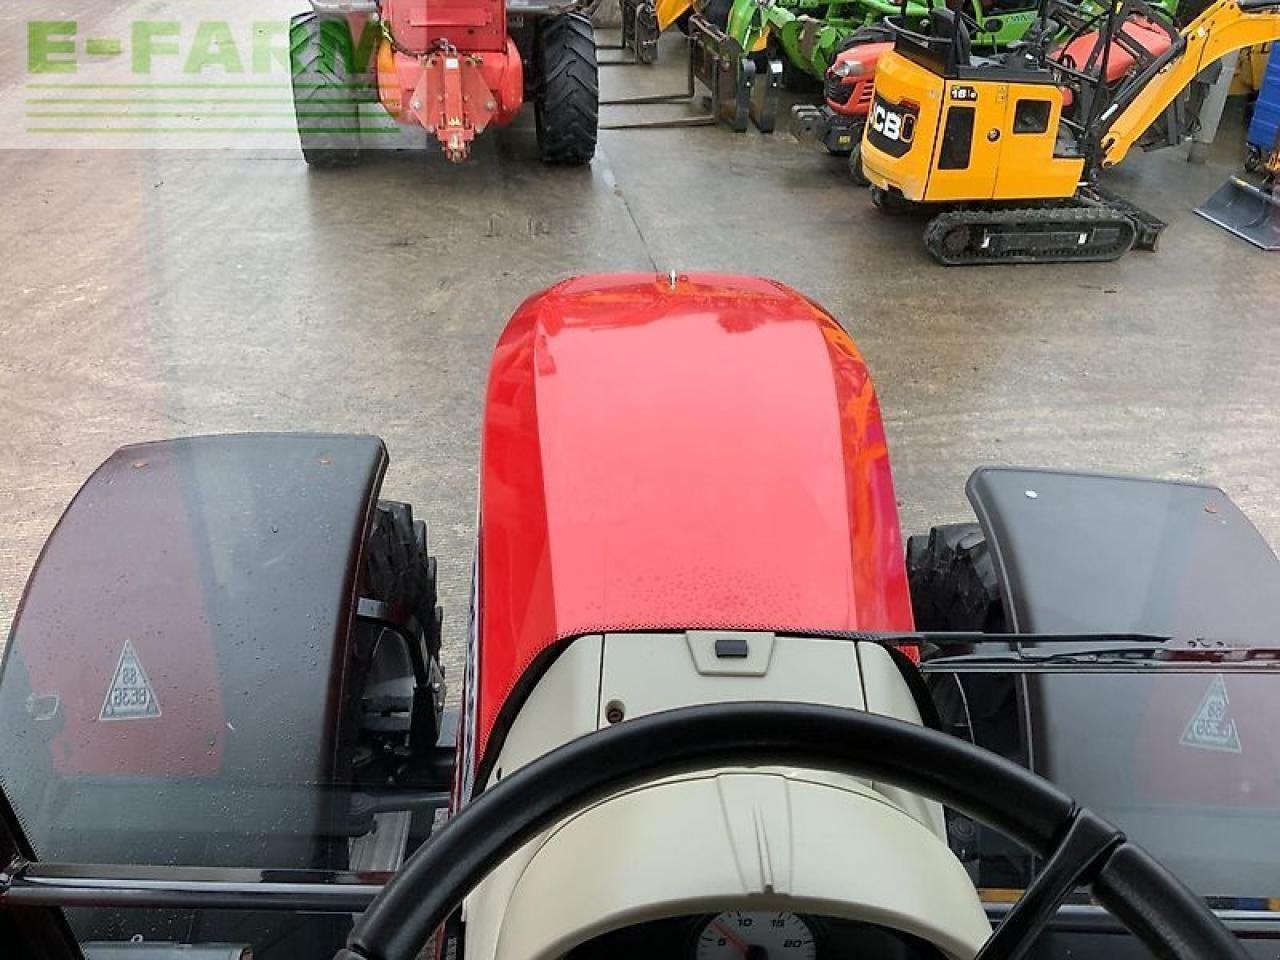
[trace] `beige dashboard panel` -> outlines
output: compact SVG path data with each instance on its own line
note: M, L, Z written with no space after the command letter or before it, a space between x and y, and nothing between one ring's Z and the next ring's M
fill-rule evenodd
M735 909L779 909L876 921L917 934L942 946L955 958L968 958L990 931L972 886L946 845L941 808L914 795L830 771L772 766L706 771L663 779L609 799L537 836L491 873L466 901L468 960L558 957L573 944L619 926L663 916ZM755 633L691 631L667 633L584 636L571 643L540 678L511 727L490 777L490 784L558 746L611 723L682 706L738 700L822 703L876 712L917 723L921 721L910 691L883 648L844 640Z
M669 780L612 797L559 825L529 860L510 895L497 943L497 960L554 960L582 941L619 927L664 917L734 909L783 910L868 921L899 929L931 941L956 960L971 959L990 934L990 927L968 875L943 842L922 824L868 789L854 790L768 772L739 771Z
M767 700L826 704L860 709L864 707L861 678L855 645L847 641L757 633L736 634L748 647L747 657L716 659L707 655L707 647L728 636L710 631L691 631L687 634L605 635L601 693L601 726L607 722L606 707L616 702L630 718L692 704ZM735 664L742 664L741 670L731 672Z

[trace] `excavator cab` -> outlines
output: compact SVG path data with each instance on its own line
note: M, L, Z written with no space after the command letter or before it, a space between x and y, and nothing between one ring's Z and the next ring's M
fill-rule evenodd
M877 97L865 138L879 153L864 150L864 162L873 185L915 202L936 202L1053 199L1071 195L1082 175L1087 152L1078 133L1092 128L1124 82L1146 69L1171 48L1178 35L1145 0L1127 0L1101 8L1085 8L1060 0L1049 0L1040 6L1038 27L1010 51L995 57L973 56L965 15L943 8L932 9L926 35L895 25L895 57L882 60L877 77ZM937 116L927 118L910 144L894 143L894 114L905 115L901 105L937 103Z
M861 160L875 206L891 211L919 205L947 205L926 227L926 248L943 264L1114 260L1135 246L1152 250L1165 223L1099 188L1097 173L1119 162L1135 143L1148 148L1182 142L1194 110L1182 97L1200 73L1229 51L1280 37L1280 0L1217 0L1179 33L1146 0L1132 0L1075 10L1057 0L1044 0L1034 38L992 58L972 55L963 18L947 9L933 10L925 31L914 30L901 18L889 18L895 45L878 62L872 108L863 134Z
M1046 64L974 56L964 18L943 7L932 10L927 35L894 22L894 50L880 60L876 79L875 96L864 136L862 158L878 205L998 200L1008 198L1047 198L1071 194L1084 166L1083 157L1059 149L1059 129L1064 99L1055 74Z

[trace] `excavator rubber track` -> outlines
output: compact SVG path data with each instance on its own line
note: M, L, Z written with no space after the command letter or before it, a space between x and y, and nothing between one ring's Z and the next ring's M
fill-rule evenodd
M1049 207L973 209L947 211L933 218L925 230L925 244L932 256L944 265L968 265L1014 263L1104 262L1118 259L1134 246L1138 231L1132 219L1123 212L1099 206L1065 205Z
M1096 185L1081 188L1076 197L1088 206L1108 208L1113 212L1123 214L1133 223L1136 233L1134 248L1153 252L1157 250L1159 237L1168 224L1127 200Z

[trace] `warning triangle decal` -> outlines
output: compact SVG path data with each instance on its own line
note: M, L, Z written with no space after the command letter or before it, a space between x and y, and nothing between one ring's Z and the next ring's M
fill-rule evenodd
M1195 748L1235 753L1242 753L1242 747L1235 722L1229 713L1229 700L1222 675L1216 675L1196 711L1187 724L1180 740L1181 745Z
M106 695L99 719L104 721L161 717L160 705L144 669L130 641L126 640Z

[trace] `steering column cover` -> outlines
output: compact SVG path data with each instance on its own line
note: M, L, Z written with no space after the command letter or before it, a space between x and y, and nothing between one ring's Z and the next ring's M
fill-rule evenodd
M545 841L523 871L503 915L496 960L554 960L578 944L614 929L661 918L736 909L783 910L872 922L899 929L939 945L953 958L971 958L990 935L990 926L970 880L945 843L910 815L854 782L838 786L805 778L804 773L739 770L663 781L613 797L564 822Z

